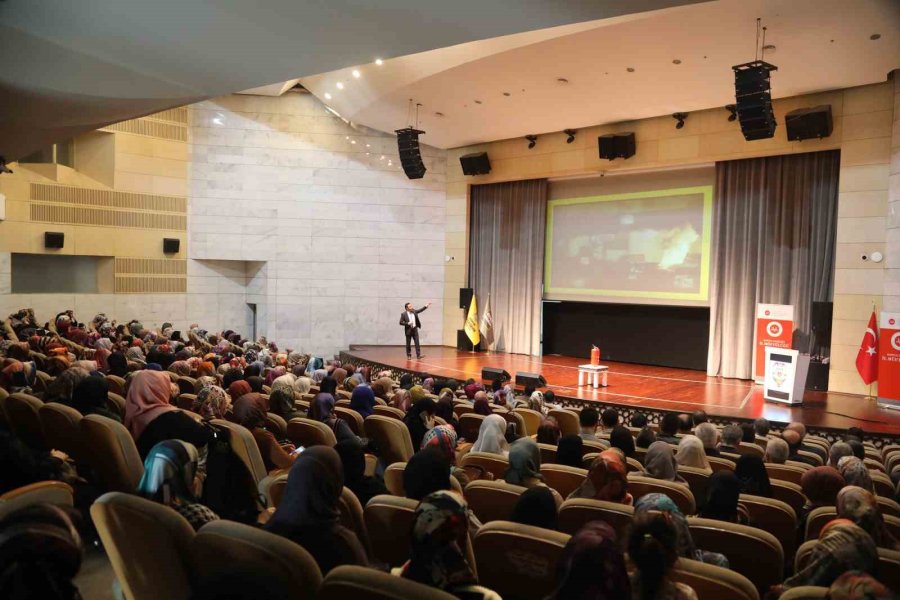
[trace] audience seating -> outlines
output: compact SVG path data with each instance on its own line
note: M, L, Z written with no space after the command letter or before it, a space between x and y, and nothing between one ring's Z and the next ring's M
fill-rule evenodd
M630 457L626 457L626 466L627 472L645 473L646 472L643 465L636 459Z
M385 486L389 492L393 495L402 497L406 497L403 481L403 476L407 463L405 462L395 462L386 467L384 471L384 480Z
M752 522L759 528L771 534L781 542L785 557L789 560L793 556L796 546L797 529L798 525L796 513L787 503L775 499L741 493L739 502L746 510Z
M733 472L736 468L736 464L730 460L718 457L706 457L709 463L711 468L714 473L721 470L728 470Z
M274 476L265 477L258 484L258 492L266 499L266 508L277 508L283 496L287 483L288 473L284 472Z
M341 524L355 533L367 552L367 554L371 554L370 542L364 519L363 507L354 492L345 486L342 491L339 501L340 519Z
M509 463L507 458L501 455L489 453L477 452L468 452L462 459L460 465L464 467L471 465L476 465L481 467L487 472L491 473L495 479L503 479L506 471L509 467Z
M287 439L286 438L287 423L282 416L269 412L266 417L266 429L273 434L276 439L281 440Z
M82 437L79 428L79 424L82 418L82 414L75 409L60 403L52 402L39 406L39 416L42 427L44 440L48 448L62 451L71 457L76 463L83 462L86 453L82 451L81 441Z
M46 503L72 508L74 491L68 484L58 481L41 481L14 489L0 495L0 519L24 507Z
M785 481L799 485L802 477L805 472L805 469L786 464L765 463L765 467L770 478Z
M192 393L182 393L177 397L175 402L178 407L183 410L189 410L192 408L193 404L196 399L196 395Z
M552 464L542 464L540 471L546 485L555 490L565 499L583 483L588 474L588 470L586 469L551 463Z
M465 489L465 494L469 507L482 523L500 520L509 520L511 516L516 503L527 488L509 484L504 481L477 480L469 483Z
M455 596L441 590L400 577L381 572L374 569L354 566L342 566L334 569L326 576L316 598L320 600L345 600L349 598L360 600L456 600Z
M185 518L170 508L138 496L111 491L97 499L91 507L90 512L125 597L131 600L152 600L164 598L171 600L188 600L192 595L189 565L193 564L191 556L191 543L194 537L194 530ZM234 569L233 563L224 562L219 554L210 562Z
M692 515L696 513L696 503L693 495L688 486L680 483L656 479L639 475L633 473L628 475L628 490L635 500L648 493L662 493L668 495L678 507L684 515Z
M377 405L373 407L373 414L388 417L402 421L406 414L401 410L392 406L382 405Z
M511 423L516 426L516 432L520 435L524 435L526 428L524 419L522 415L517 413L514 411L509 411L500 414L506 419L508 424Z
M503 598L529 600L543 599L554 590L557 584L557 565L570 536L559 532L505 521L494 521L484 525L477 533L473 542L480 584L495 591Z
M837 518L837 511L836 507L830 506L823 506L815 509L808 514L806 525L804 538L806 541L818 539L822 529L827 523ZM886 528L895 538L900 534L900 517L896 517L892 515L882 514Z
M107 404L109 409L119 415L123 420L125 415L125 398L120 394L110 391L107 396Z
M223 420L213 420L212 423L221 427L228 429L231 433L230 440L231 449L241 460L247 468L253 478L255 485L259 485L260 482L268 476L265 465L256 442L249 430L240 425Z
M626 547L627 534L633 520L634 510L633 506L617 503L591 499L573 498L564 501L559 510L559 530L572 536L586 523L597 520L606 522L615 529L619 541L622 547Z
M363 512L366 529L368 534L372 558L385 563L392 567L401 566L409 557L410 539L408 534L411 530L418 501L394 495L380 495L372 498L367 504Z
M785 463L785 465L790 466L801 469L804 472L813 468L813 465L804 462L788 460Z
M763 449L758 445L756 443L740 442L737 448L738 454L742 456L745 455L758 456L759 458L763 458L765 453Z
M558 447L555 445L539 443L538 446L540 451L541 461L542 464L552 463L556 463L557 457L557 453Z
M37 393L43 394L47 390L49 386L55 378L51 376L38 367L39 368L36 372L34 391Z
M524 436L529 436L536 435L539 427L544 417L540 412L534 410L523 408L515 408L512 412L520 415L524 421L525 431L520 433Z
M599 440L595 441L587 440L583 440L583 454L585 455L591 453L599 453L610 448L609 440ZM636 453L636 455L642 462L643 456Z
M892 590L896 590L900 589L900 551L883 548L878 548L878 562L875 575L876 579ZM813 550L819 542L818 538L804 542L799 548L796 553L794 561L794 571L797 572L807 566Z
M705 506L707 496L710 477L710 473L708 473L703 469L679 465L677 469L678 474L686 481L696 502L698 510Z
M815 462L817 466L823 466L824 462L821 456L813 452L801 450L798 450L797 454L807 459Z
M107 381L109 391L124 397L126 394L126 382L124 378L113 375L106 375L105 377Z
M579 417L578 413L568 409L553 409L549 411L548 416L555 419L561 431L562 435L574 434L578 435L581 431Z
M341 398L336 400L335 404L335 408L339 407L348 408L349 408L351 402L349 398Z
M460 401L453 406L454 413L457 419L461 419L464 415L469 414L474 414L474 406L472 403L465 401Z
M361 414L355 410L348 408L335 406L334 415L345 421L353 433L358 436L364 436L364 420Z
M287 438L297 446L309 447L319 445L323 445L332 447L337 443L334 432L331 427L322 422L310 419L300 417L296 417L289 420L286 425L286 432Z
M635 447L635 455L639 461L643 464L646 458L647 448ZM608 444L608 440L603 440L607 441Z
M472 413L466 413L459 416L459 437L468 441L474 442L477 439L480 427L486 416Z
M252 526L225 520L217 520L206 524L196 534L190 544L190 548L197 589L206 590L239 591L245 593L251 593L260 598L274 597L287 600L309 600L314 599L322 581L321 573L313 557L299 545L285 538Z
M893 483L889 476L881 472L873 471L870 468L869 473L873 482L875 492L878 496L882 496L888 498L895 498L895 488Z
M781 583L784 579L784 563L785 557L781 543L771 534L759 528L716 520L697 517L688 517L690 531L696 545L704 550L722 553L728 558L730 569L743 575L756 585L761 595L765 594L771 586Z
M403 422L394 418L384 416L376 413L366 418L364 422L364 429L367 437L373 440L381 452L380 461L386 466L396 462L407 462L415 452L413 448L409 431Z
M186 376L179 376L176 381L180 394L196 394L197 390L197 381L195 378Z
M800 586L786 591L779 597L779 600L817 600L827 598L829 588L816 586Z
M43 401L32 395L21 393L15 393L2 400L2 409L13 433L27 445L36 450L45 450L46 446L39 414L39 408L43 405Z
M92 449L85 458L94 471L102 488L107 491L134 493L141 478L144 470L142 461L130 432L120 422L98 415L89 415L80 419L79 428L83 444Z
M771 484L772 498L783 501L787 504L799 515L802 508L806 504L806 499L799 484L771 479Z
M743 575L732 570L681 557L677 561L672 572L672 579L677 582L685 584L694 589L699 599L704 600L760 600L760 594L752 582Z
M887 516L888 515L894 516L900 518L900 505L893 499L878 495L876 498L880 509L883 515Z

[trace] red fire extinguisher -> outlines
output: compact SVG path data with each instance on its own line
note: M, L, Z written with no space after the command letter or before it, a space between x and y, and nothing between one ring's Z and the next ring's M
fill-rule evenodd
M591 365L595 366L599 365L600 359L600 348L594 345L591 350Z

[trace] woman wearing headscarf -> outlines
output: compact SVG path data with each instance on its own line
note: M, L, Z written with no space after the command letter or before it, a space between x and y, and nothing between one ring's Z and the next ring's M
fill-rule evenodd
M845 519L836 519L827 524L822 530L818 542L813 548L806 567L785 581L778 592L800 586L829 586L842 574L848 571L859 571L872 574L877 567L877 548L870 535L862 528Z
M510 484L528 488L539 487L546 487L543 481L543 477L540 472L541 462L540 451L537 444L533 439L527 437L516 440L509 446L509 466L504 475L504 480ZM550 489L557 507L562 504L563 499L557 491Z
M677 473L677 462L671 445L663 441L656 441L651 444L646 453L644 460L644 464L647 477L686 484L688 483Z
M215 376L215 367L213 363L208 361L202 361L197 368L196 376L199 378L205 376Z
M676 549L678 556L726 568L729 566L727 558L721 554L697 549L691 535L687 520L675 503L666 494L656 493L650 493L640 497L635 503L634 521L637 521L640 515L649 512L661 512L668 515L668 518L676 531Z
M860 486L848 485L841 489L837 496L837 514L839 518L848 519L865 530L871 536L877 547L896 550L898 545L896 540L887 529L877 501L875 495Z
M286 369L282 366L278 366L269 370L265 377L265 385L269 386L271 387L275 379L276 379L286 374Z
M199 415L206 421L217 419L224 419L231 406L230 400L224 389L216 385L209 385L201 388L193 402L191 410Z
M0 373L0 386L10 394L17 393L22 393L31 394L36 383L37 365L33 362L23 362L16 360L4 367Z
M203 504L199 503L201 480L198 475L199 454L197 448L190 444L179 440L166 440L155 445L150 451L144 463L144 473L138 485L137 493L141 496L172 508L184 517L196 531L208 522L220 519L215 513Z
M423 380L422 386L426 393L430 394L434 394L434 386L435 382L433 378L429 377Z
M610 447L619 448L624 454L626 458L636 458L634 438L629 430L621 425L617 425L612 430L610 434Z
M826 597L832 600L894 600L895 596L888 588L871 576L860 571L848 571L837 578L828 590Z
M863 461L854 456L840 458L838 462L838 469L846 485L859 486L875 494L874 483L868 469Z
M475 441L471 449L472 452L483 452L503 455L508 456L509 445L505 437L507 421L500 415L493 414L485 417L480 426L478 437Z
M108 359L112 351L102 348L95 350L94 359L97 363L97 370L104 374L108 372L109 368Z
M676 456L676 460L679 465L701 469L708 473L712 472L709 462L706 456L702 441L694 435L684 435L679 442Z
M264 381L263 377L255 376L247 376L245 371L245 376L244 380L249 386L251 392L258 393L263 393Z
M412 402L409 390L401 388L396 390L396 391L390 399L389 404L393 407L403 411L405 413L410 409Z
M546 413L544 405L544 396L542 392L538 391L534 391L529 398L527 407L538 412Z
M336 383L339 387L343 387L348 376L348 371L342 367L338 367L330 374Z
M176 439L190 443L199 448L205 447L212 438L212 430L169 403L174 389L169 375L160 371L143 370L135 373L129 387L126 399L124 424L135 438L140 455L145 458L152 447L163 440Z
M409 373L405 373L400 376L399 382L399 388L407 390L414 386L414 382L412 377Z
M480 415L487 416L493 413L486 393L480 391L475 395L474 406L474 413Z
M403 420L409 431L413 448L419 448L426 433L434 426L435 404L431 398L424 397L414 403L407 413ZM411 391L411 396L415 396Z
M234 404L233 411L235 421L250 431L257 443L267 471L290 468L298 455L293 453L295 449L292 445L286 448L282 447L272 433L265 429L266 417L265 402L261 395L254 393L242 395Z
M557 422L552 416L542 419L539 425L536 438L537 442L557 446L562 434Z
M293 388L288 388L280 387L277 389L273 389L269 397L269 412L282 417L285 421L289 421L294 418L305 417L307 413L295 409L295 398Z
M558 587L547 599L552 600L588 599L595 600L617 600L630 598L632 593L624 556L617 540L616 533L610 525L601 521L592 521L583 526L568 542L564 549L557 568Z
M388 377L380 377L372 383L371 387L375 396L387 402L394 383L393 380Z
M455 414L453 400L455 397L452 391L448 388L442 388L439 398L436 404L436 416L441 418L449 425L455 429L458 428L458 419Z
M317 386L328 376L327 370L323 368L319 368L311 372L310 376L313 384Z
M138 346L132 346L125 352L125 356L127 360L131 362L135 362L141 364L145 364L145 356L143 350Z
M726 470L714 472L709 480L707 496L704 507L700 513L700 517L746 525L749 521L748 513L739 505L739 498L741 491L741 483L733 472Z
M334 413L335 402L334 398L331 394L322 392L316 395L310 406L309 415L310 419L322 422L329 426L334 433L337 442L346 441L350 441L365 446L365 442L353 433L346 421L335 416Z
M556 497L551 489L545 486L535 486L522 493L513 508L510 521L526 525L534 526L552 530L558 530L558 507Z
M322 379L319 385L320 393L324 393L328 394L333 395L337 393L338 383L330 374Z
M637 568L631 578L632 591L631 600L697 600L696 592L685 584L673 581L669 575L678 558L678 533L670 516L665 513L658 514L645 512L635 516L629 537L628 546L629 557Z
M584 453L583 446L583 440L578 434L568 434L561 437L557 448L556 463L573 467L583 468L583 457Z
M312 382L309 377L301 376L296 379L294 383L294 388L295 392L302 395L310 393Z
M191 368L187 361L183 360L176 360L169 365L168 371L173 372L178 376L182 376L189 377L191 374Z
M835 506L838 492L845 484L843 477L836 469L826 466L819 466L808 470L801 476L801 489L807 501L802 508L798 517L799 532L803 535L809 513L816 508L823 506Z
M234 381L227 386L227 389L233 403L237 401L242 396L246 394L253 393L251 386L246 380L239 379Z
M499 596L487 589L478 587L472 567L467 563L464 551L468 529L468 508L463 497L448 491L439 491L425 497L416 509L411 535L412 539L409 561L393 572L401 577L443 590L459 597L486 600L499 600Z
M108 374L120 377L124 377L129 373L127 357L120 352L114 352L107 358L108 370Z
M340 457L334 449L326 446L313 446L301 453L291 469L282 499L274 514L264 528L269 531L298 543L313 556L323 575L340 565L354 565L367 566L366 552L355 533L340 524L339 501L344 484L343 469Z
M84 379L90 376L90 372L80 367L71 367L54 379L48 386L43 398L45 402L57 402L71 406L72 397L75 387Z
M441 490L451 490L450 475L451 465L447 457L438 447L427 447L419 451L410 458L403 472L403 483L406 497L420 501L431 493Z
M771 483L762 458L754 455L742 455L736 464L735 473L741 485L741 493L764 497L772 497Z
M607 450L601 453L594 461L589 470L588 475L582 484L567 497L570 498L583 498L601 500L630 505L633 503L633 497L627 491L626 467L622 458L614 451Z
M280 389L288 391L293 392L293 388L295 380L294 375L288 373L280 376L274 379L270 387L271 391L275 391L276 389Z
M108 384L105 378L98 376L89 376L79 382L72 395L72 406L84 416L91 414L97 414L121 422L121 415L109 409L108 400Z
M375 399L375 395L372 389L365 385L357 385L354 389L351 395L350 408L360 414L364 419L373 414L376 403Z

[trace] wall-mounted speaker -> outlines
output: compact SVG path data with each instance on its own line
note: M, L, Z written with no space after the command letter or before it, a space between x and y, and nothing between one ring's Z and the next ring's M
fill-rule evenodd
M180 248L180 240L176 238L164 238L163 243L163 252L167 254L178 253Z
M460 288L459 293L459 308L466 310L471 302L473 295L473 288Z
M485 367L482 370L482 380L490 381L494 381L498 380L502 382L506 382L511 380L510 374L504 370L499 368Z
M471 176L489 174L491 170L491 166L487 152L476 153L468 154L460 157L460 162L464 175Z
M735 76L736 111L744 139L749 141L772 138L777 125L772 107L770 84L770 72L778 69L777 67L763 61L755 61L738 65L732 66Z
M833 118L830 104L809 108L803 108L788 112L785 116L785 123L787 134L787 139L791 141L800 141L808 139L818 139L830 136L833 131Z
M420 152L418 136L426 132L408 126L407 128L396 130L398 145L398 150L402 168L409 179L419 179L423 177L426 171Z
M527 387L533 387L535 388L546 387L547 383L544 377L538 373L520 372L516 372L516 378L515 383L520 386Z
M45 232L44 237L44 247L48 249L60 249L64 247L64 232Z
M609 134L598 137L599 155L600 159L613 160L617 158L627 159L634 155L636 151L636 146L635 137L633 132L627 132L625 133Z

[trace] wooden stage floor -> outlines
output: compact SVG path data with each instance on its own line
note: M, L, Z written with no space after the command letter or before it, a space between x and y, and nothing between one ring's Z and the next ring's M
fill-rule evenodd
M790 406L764 401L761 387L750 381L709 377L701 371L620 363L603 363L609 366L608 387L595 390L589 386L578 387L577 365L587 363L587 359L563 356L534 357L503 353L471 353L440 346L423 347L424 359L407 360L402 346L353 346L346 353L359 359L419 374L464 380L470 377L480 381L481 368L487 366L505 369L514 377L516 371L535 372L543 375L554 392L561 397L684 412L703 410L712 415L745 419L765 418L778 423L798 421L815 428L840 429L857 426L873 433L900 435L900 411L879 408L873 399L843 393L806 392L802 406Z

